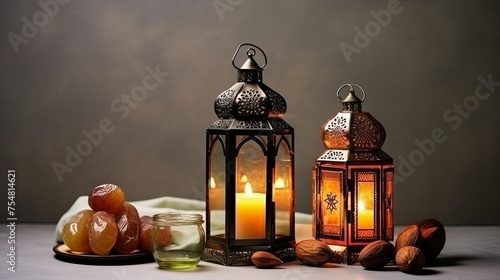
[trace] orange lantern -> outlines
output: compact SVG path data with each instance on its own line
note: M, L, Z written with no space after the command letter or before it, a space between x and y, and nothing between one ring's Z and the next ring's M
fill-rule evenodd
M313 234L315 238L328 244L341 255L341 261L350 264L354 263L359 252L366 245L377 240L393 240L394 231L393 220L393 206L394 172L393 159L381 149L386 137L385 129L371 114L362 111L361 104L366 96L364 91L358 84L345 84L338 89L337 95L341 100L340 93L345 86L351 88L348 94L342 101L343 111L338 113L321 127L321 137L326 149L318 159L314 168L312 177L313 199ZM360 100L356 95L353 87L361 89L363 95Z

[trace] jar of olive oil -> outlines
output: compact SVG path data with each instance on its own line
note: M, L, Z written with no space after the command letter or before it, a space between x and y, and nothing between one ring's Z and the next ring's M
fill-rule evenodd
M203 222L203 216L199 214L185 213L161 213L153 216L153 226L152 233L153 253L154 259L161 268L187 270L196 269L204 251L205 243L205 232L202 226Z

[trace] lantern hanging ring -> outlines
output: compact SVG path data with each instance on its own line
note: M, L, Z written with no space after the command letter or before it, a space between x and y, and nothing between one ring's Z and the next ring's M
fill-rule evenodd
M267 64L267 57L263 50L259 47L253 44L249 43L244 43L240 45L239 45L234 54L232 60L232 65L238 70L242 70L235 65L235 60L238 53L242 46L248 46L255 47L253 48L249 48L247 51L247 56L252 57L256 54L255 48L256 48L263 54L265 62L264 63L260 68L263 69Z
M342 97L340 97L340 92L344 87L349 86L350 88L350 92L354 94L355 93L354 90L353 86L358 87L360 89L361 89L363 95L361 99L362 103L365 100L366 96L366 94L363 88L360 86L356 84L343 84L337 91L337 92L336 96L340 99L342 100Z

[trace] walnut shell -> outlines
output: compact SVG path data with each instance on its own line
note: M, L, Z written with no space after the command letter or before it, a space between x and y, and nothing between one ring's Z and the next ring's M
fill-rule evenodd
M283 261L277 257L270 253L265 251L258 251L253 253L251 257L251 261L258 267L263 268L268 268L277 266L283 263Z
M333 258L334 254L330 247L321 241L317 240L309 239L307 240L303 240L299 242L295 245L295 253L297 260L306 265L313 266L321 266L329 261Z
M412 246L406 246L401 248L396 254L395 259L396 264L401 271L407 273L414 273L420 270L425 265L426 261L425 255L419 248Z
M383 240L378 240L369 244L361 250L357 259L361 266L367 269L374 270L383 268L386 264L394 258L395 250L393 245L387 241Z
M422 243L420 247L426 258L427 263L432 262L440 253L444 247L446 240L446 234L444 226L437 220L433 218L428 218L415 223L419 228L422 239Z
M409 225L402 230L397 237L395 244L395 248L396 252L400 250L399 249L403 247L408 246L420 247L422 240L419 227L416 225Z

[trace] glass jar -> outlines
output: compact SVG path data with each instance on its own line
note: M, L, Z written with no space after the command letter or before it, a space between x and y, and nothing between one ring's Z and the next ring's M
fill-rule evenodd
M205 232L202 226L203 222L203 216L199 214L183 213L161 213L153 216L153 228L152 232L153 254L155 260L160 268L183 269L195 269L197 266L203 254L205 245Z

